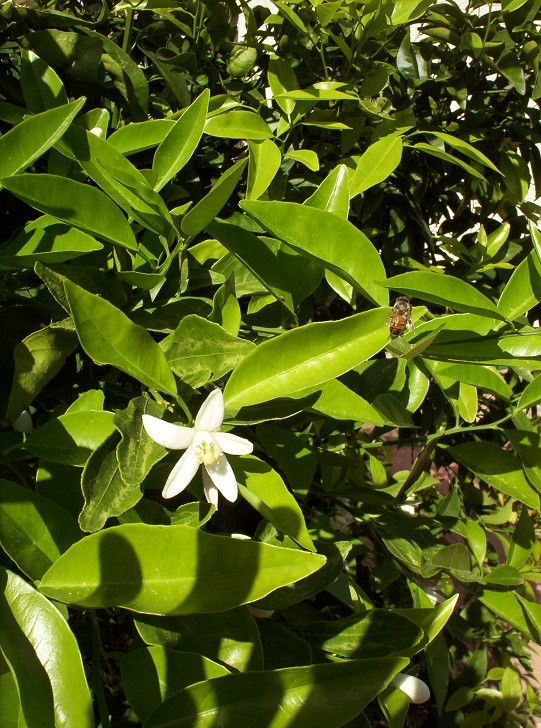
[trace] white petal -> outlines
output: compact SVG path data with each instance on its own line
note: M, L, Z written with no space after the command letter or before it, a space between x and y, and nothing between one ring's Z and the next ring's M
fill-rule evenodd
M202 476L204 492L207 501L213 505L218 508L219 491L218 490L212 481L205 468L202 468Z
M222 451L228 454L237 455L243 455L251 453L253 450L253 444L246 439L230 433L216 432L212 434L218 443Z
M213 432L217 430L221 427L224 417L225 408L223 395L220 389L215 389L207 398L202 405L195 419L195 429L199 431L208 431Z
M185 489L189 484L195 475L200 465L198 457L193 448L189 447L179 460L171 472L167 480L162 493L163 498L169 498L173 497Z
M170 449L186 449L191 443L195 433L194 429L183 426L175 425L164 421L150 415L144 414L142 418L144 428L149 436L156 442L161 445Z
M237 498L238 490L236 478L230 465L222 453L217 462L212 465L205 465L206 470L215 485L226 499L233 503Z
M411 703L422 703L427 701L430 697L430 691L428 687L423 681L416 677L402 673L399 673L391 682L392 686L399 689L406 694Z

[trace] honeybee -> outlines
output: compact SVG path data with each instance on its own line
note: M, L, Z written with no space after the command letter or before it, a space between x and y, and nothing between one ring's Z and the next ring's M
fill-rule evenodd
M411 315L412 306L408 297L406 296L401 296L396 299L393 307L389 321L389 329L391 338L396 338L403 334L407 330L413 327L413 321Z

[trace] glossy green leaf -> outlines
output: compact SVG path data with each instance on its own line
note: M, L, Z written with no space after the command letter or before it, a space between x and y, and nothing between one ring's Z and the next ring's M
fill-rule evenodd
M272 54L268 61L267 77L271 89L277 104L284 113L291 114L296 106L293 100L284 98L282 94L286 91L290 91L296 89L298 85L294 70L287 61Z
M171 130L175 123L172 119L152 119L151 120L138 122L121 127L115 131L108 139L109 144L113 146L120 152L126 156L150 149L159 145Z
M114 433L113 413L106 411L82 411L62 415L49 421L34 432L26 441L25 446L33 455L53 462L70 465L83 465L94 451Z
M0 269L8 268L32 268L37 262L46 263L61 263L95 251L101 250L104 245L77 228L69 226L48 215L44 215L27 224L15 237L11 242L2 247L0 255Z
M422 142L418 142L411 148L442 160L447 163L460 167L473 177L480 180L485 180L485 177L474 167L463 160L450 154L431 144Z
M52 108L67 104L68 100L66 92L62 82L54 70L41 58L32 51L23 49L21 56L21 70L20 81L24 99L27 106L30 110L36 113L42 112Z
M233 674L193 685L178 693L153 713L147 721L145 728L179 728L197 725L202 728L220 723L230 725L242 725L248 728L284 728L288 726L309 725L313 728L337 728L356 716L390 681L407 663L407 658L380 658L282 669L257 673Z
M132 217L145 227L163 236L168 236L173 230L172 218L163 200L147 181L144 175L114 147L102 138L77 126L72 126L56 147L64 153L76 159L86 173L91 178L121 207Z
M287 481L296 494L307 493L312 484L317 463L316 453L309 445L306 437L301 433L293 432L288 429L269 424L257 426L256 434L263 447L264 451L276 462L284 473Z
M137 504L143 494L139 484L126 484L122 478L115 450L111 450L108 441L92 452L85 465L81 481L81 485L84 498L84 505L79 517L79 525L83 531L93 532L103 528L108 518L120 515Z
M137 379L147 386L172 394L176 394L176 383L163 353L146 329L131 322L126 315L112 304L96 295L91 294L70 281L65 281L65 290L74 321L76 330L84 350L96 363L113 365Z
M348 170L345 165L338 165L330 172L317 189L303 204L309 206L335 213L344 219L348 218L350 197L349 190L349 181Z
M120 665L122 682L128 702L140 720L144 721L163 702L182 689L194 683L229 674L226 668L199 654L168 649L160 646L153 646L148 648L141 648L131 651L122 658Z
M152 167L157 176L154 187L157 192L180 171L190 159L198 145L202 135L208 108L209 93L206 89L184 112L159 145L155 153Z
M499 565L494 568L488 573L484 575L485 582L489 584L495 584L499 586L519 586L524 583L524 579L518 570L518 569L508 565Z
M13 175L29 166L54 144L65 132L84 104L86 99L82 98L65 105L51 109L30 117L16 126L0 138L0 177L8 177Z
M125 217L113 201L98 189L67 178L48 174L20 174L13 177L0 179L0 182L12 193L34 208L79 228L92 235L130 250L136 250L136 242L134 234Z
M291 283L286 266L287 259L277 251L272 250L266 242L253 233L238 226L220 222L214 222L206 228L210 234L214 236L243 263L260 282L268 290L289 309L293 310Z
M279 530L294 539L305 548L311 551L316 550L307 530L303 514L293 495L289 492L281 477L268 464L253 456L249 455L232 461L232 466L241 489L241 495L269 521Z
M523 565L532 553L536 542L535 530L533 522L527 511L526 507L522 507L519 519L518 519L513 532L511 542L507 556L507 564L517 569Z
M247 159L242 159L225 171L213 186L206 196L187 212L183 218L181 224L181 228L184 233L189 236L195 236L205 228L220 212L232 194L240 179L247 163Z
M234 409L298 393L307 388L312 387L335 378L365 361L382 349L388 341L389 336L386 324L389 314L388 307L364 312L336 322L313 323L284 333L261 344L236 367L226 385L224 393L227 408Z
M285 154L285 158L292 159L301 163L310 170L316 172L319 170L320 166L319 159L315 151L307 149L303 149L297 150L290 151Z
M67 358L76 347L76 338L73 332L62 328L49 327L33 332L14 347L13 354L15 369L6 416L10 421L15 420L24 409L33 402L36 397L62 368Z
M265 121L258 115L250 111L238 110L233 110L208 118L205 124L204 132L210 136L233 139L260 140L270 139L273 135Z
M140 615L135 620L135 625L143 641L152 645L161 645L168 648L199 654L241 672L263 669L263 656L257 627L248 607L243 606L215 614L198 614L169 617L149 615Z
M0 650L0 713L5 728L27 728L28 725L24 719L22 709L16 682L6 661Z
M0 591L0 646L17 684L24 719L28 728L93 728L94 724L91 697L86 681L80 653L75 637L61 613L43 596L18 576L4 569L0 569L0 580L2 584Z
M281 166L282 156L280 150L276 144L268 138L262 141L251 141L248 143L250 151L246 199L258 199L267 189L276 175Z
M352 659L359 658L387 657L396 654L406 655L423 637L423 631L408 619L389 610L373 609L363 614L332 620L314 622L301 629L301 634L312 646L329 653Z
M514 270L501 295L498 304L498 308L507 319L514 320L534 307L541 299L541 264L536 252L532 251Z
M279 622L264 618L256 620L262 643L265 661L265 669L269 670L311 664L313 661L311 648L306 641L301 638L287 626Z
M505 494L517 499L532 508L539 508L539 495L532 489L525 476L520 462L512 454L489 442L472 442L456 445L451 450L453 457L483 480Z
M526 408L538 404L541 400L541 376L536 376L525 388L522 393L519 400L518 405L521 408Z
M481 602L499 617L517 629L529 638L538 644L541 644L541 631L536 630L528 610L528 604L523 600L513 591L504 591L484 589L478 597ZM538 606L534 604L533 607Z
M487 539L485 529L475 520L467 518L464 523L467 537L470 547L477 563L482 568L486 554L487 544Z
M347 220L343 220L330 212L289 202L243 201L240 206L263 227L299 252L315 259L330 270L347 281L376 304L388 305L388 293L373 281L385 281L385 271L379 255L367 237L357 228ZM344 246L347 246L348 255L344 257Z
M212 374L211 379L220 379L246 357L255 347L252 342L238 338L229 334L219 325L197 315L188 315L181 320L176 330L162 341L160 345L171 368L183 381L203 369L207 370Z
M114 424L121 434L121 440L116 449L116 453L121 479L128 485L139 486L150 471L153 465L163 458L167 451L148 436L142 424L142 415L147 414L160 418L163 414L163 408L147 397L136 397L130 401L126 409L117 411L114 416Z
M129 524L100 531L81 540L60 557L42 579L40 589L52 599L89 607L124 606L135 611L157 614L181 614L225 611L239 605L259 599L280 586L294 582L316 571L324 565L325 559L321 555L276 547L261 543L211 535L187 526L148 526L144 524Z
M430 131L429 133L437 137L469 158L489 168L500 175L501 173L491 160L473 146L461 139L452 135L443 132L435 131Z
M6 480L0 480L0 542L4 550L23 572L33 580L40 579L45 572L63 552L79 539L81 535L76 523L68 511L55 503L33 491Z
M313 392L320 394L310 409L335 419L371 423L379 426L383 425L384 421L379 411L375 409L372 405L337 379L334 379L303 391L300 395L304 396Z
M429 271L415 271L394 276L382 284L386 287L411 296L459 311L468 312L483 316L504 320L504 316L499 312L495 304L473 286L458 278Z
M447 377L451 380L460 381L490 392L506 400L510 399L512 392L510 387L496 369L485 365L461 364L443 364L438 369L438 374Z
M350 160L354 163L353 172L350 181L350 194L352 198L369 188L381 183L390 176L400 163L403 149L402 138L395 134L380 139L369 147L361 157L355 157Z

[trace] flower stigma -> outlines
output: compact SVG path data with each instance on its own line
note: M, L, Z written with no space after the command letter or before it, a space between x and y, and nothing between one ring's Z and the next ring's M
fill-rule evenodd
M193 443L194 449L200 464L213 465L217 463L222 452L211 433L207 432L199 432L195 435Z

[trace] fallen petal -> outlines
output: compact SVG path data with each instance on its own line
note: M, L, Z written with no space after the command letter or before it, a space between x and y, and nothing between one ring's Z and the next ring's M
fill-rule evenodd
M214 484L226 499L233 503L237 499L238 493L236 478L230 465L225 456L221 454L218 460L215 464L204 466L207 472Z
M215 389L209 395L200 408L195 420L195 429L199 431L208 431L213 432L217 430L221 427L224 417L225 408L223 395L220 389Z
M246 439L230 433L216 432L212 434L223 452L234 455L245 455L251 453L253 450L253 444Z
M169 449L184 449L190 446L196 431L192 428L171 424L150 415L144 414L142 418L144 428L149 436L157 443Z
M402 673L399 673L391 682L392 686L400 690L406 694L410 702L416 704L426 702L430 697L430 691L428 687L423 681L416 677Z
M200 465L198 457L193 448L189 447L179 460L171 472L167 480L162 493L163 498L169 498L173 497L184 490L189 484L195 475Z

